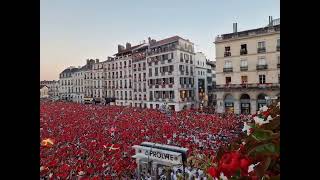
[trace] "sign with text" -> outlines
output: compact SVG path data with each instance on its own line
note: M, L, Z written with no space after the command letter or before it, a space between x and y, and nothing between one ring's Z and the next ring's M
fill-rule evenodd
M174 152L156 148L149 147L143 146L135 145L132 147L136 150L136 154L132 157L134 158L138 158L142 159L143 158L151 160L156 160L161 162L173 164L177 165L178 164L182 164L182 154L177 152Z

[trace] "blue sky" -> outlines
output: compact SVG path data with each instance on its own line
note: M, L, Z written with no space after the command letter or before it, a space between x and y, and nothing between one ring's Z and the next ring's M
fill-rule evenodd
M117 45L129 42L134 45L150 37L157 40L177 35L190 40L195 43L195 50L203 52L210 60L214 60L215 56L215 48L213 43L214 39L217 35L232 32L232 22L238 22L238 31L265 26L268 22L268 16L275 18L280 18L280 0L274 0L261 1L253 0L121 0L41 0L40 19L40 34L41 38L40 53L40 76L41 80L49 80L58 79L58 74L65 68L72 65L77 66L84 65L87 58L99 58L101 62L108 56L112 56L117 50Z

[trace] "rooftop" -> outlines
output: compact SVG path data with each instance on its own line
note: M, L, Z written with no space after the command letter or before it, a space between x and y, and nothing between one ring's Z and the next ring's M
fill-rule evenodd
M149 46L152 47L163 45L177 41L180 39L187 41L191 43L189 40L181 38L181 37L176 35L176 36L171 37L158 41L157 41Z
M260 28L247 30L243 31L230 33L219 35L216 37L215 41L218 42L226 40L236 39L241 38L255 36L259 35L268 34L276 32L280 32L280 18L272 20L272 21L269 25Z

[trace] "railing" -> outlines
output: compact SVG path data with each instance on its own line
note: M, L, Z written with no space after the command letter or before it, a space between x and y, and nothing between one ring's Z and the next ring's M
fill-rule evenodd
M240 55L246 55L247 54L247 50L245 49L240 49Z
M266 48L258 48L257 51L257 53L265 53L266 52Z
M236 89L247 88L251 89L256 88L254 89L259 88L279 88L280 86L280 84L278 83L267 83L263 84L255 83L249 84L246 83L242 84L232 84L216 85L216 87L212 90L215 91L213 90L228 89Z
M165 88L166 85L164 84L160 86L163 88Z
M161 76L165 76L165 72L163 72L162 71Z
M159 85L155 85L155 88L159 88Z
M232 67L230 68L223 68L223 72L233 72L233 68Z
M247 71L248 70L248 66L241 66L240 69L240 71Z
M171 88L174 86L171 84L168 85L170 89Z
M265 65L257 65L256 68L258 70L263 70L268 69L268 65L267 64Z
M224 57L226 57L231 56L231 52L227 51L229 52L224 52Z

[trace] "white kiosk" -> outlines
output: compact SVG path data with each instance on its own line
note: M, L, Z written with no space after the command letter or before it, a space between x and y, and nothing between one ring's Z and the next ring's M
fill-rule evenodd
M166 145L148 142L144 142L140 144L142 145L134 145L133 147L137 153L131 157L136 158L138 179L141 179L141 175L144 174L148 174L150 175L152 179L157 180L158 178L158 168L161 166L169 167L178 166L183 166L183 170L187 160L187 153L188 149L175 146Z

